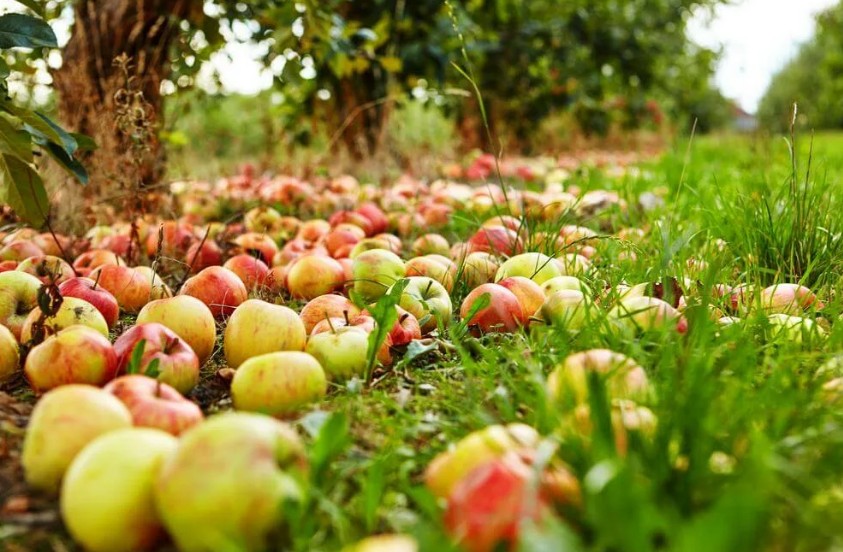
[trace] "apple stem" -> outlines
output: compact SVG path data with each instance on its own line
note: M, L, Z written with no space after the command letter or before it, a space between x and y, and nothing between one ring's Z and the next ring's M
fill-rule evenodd
M425 291L425 296L427 296L433 283L433 280L430 280Z
M156 379L156 387L155 394L156 398L160 398L161 396L161 392L162 382L158 379Z
M102 274L102 270L101 270L97 272L96 278L92 287L92 290L96 290L97 289L99 280Z
M401 315L399 319L399 324L403 324L403 323L410 315L410 313L405 313Z
M345 319L346 325L351 325L350 323L349 314L348 310L344 310L343 313Z
M332 333L332 334L336 334L336 330L331 320L331 317L326 314L326 320Z

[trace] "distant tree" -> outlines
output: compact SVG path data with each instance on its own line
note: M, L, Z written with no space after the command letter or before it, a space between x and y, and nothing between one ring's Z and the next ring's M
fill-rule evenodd
M764 126L775 131L788 129L791 121L793 104L797 102L800 119L813 129L834 129L843 128L843 35L843 2L835 6L817 15L815 35L801 47L795 57L782 68L773 78L759 105L758 113L759 119Z

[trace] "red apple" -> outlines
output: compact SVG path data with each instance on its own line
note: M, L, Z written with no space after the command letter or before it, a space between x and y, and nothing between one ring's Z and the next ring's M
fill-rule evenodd
M537 313L544 303L546 298L543 288L532 280L528 278L520 276L513 276L499 280L498 284L510 290L516 297L522 309L522 324L527 325L530 319Z
M99 267L91 272L89 277L94 280L113 295L123 311L130 313L136 313L150 300L152 292L152 284L149 278L134 268L120 265L111 265L107 264Z
M399 306L395 306L398 311L398 319L390 332L389 336L392 342L393 346L402 346L407 344L414 340L421 339L421 330L418 319L412 314L408 312Z
M38 278L43 283L61 283L75 276L75 273L71 265L59 257L44 255L40 255L27 258L19 263L16 270L28 273Z
M267 265L272 265L274 257L278 251L278 247L272 238L262 233L247 232L233 239L232 243L237 246L233 251L234 254L246 254L252 257L258 257Z
M125 373L130 363L136 346L144 339L144 344L139 369L140 373L144 373L155 358L158 362L158 379L170 385L182 393L189 392L199 381L199 360L192 348L174 332L162 324L151 322L134 326L122 334L114 343L114 350L117 355L119 373Z
M247 254L239 254L229 259L223 266L237 275L244 284L247 290L250 291L263 286L268 276L269 270L268 266L258 258Z
M155 428L177 436L203 420L202 410L194 403L185 398L170 385L143 375L134 374L118 377L106 385L104 389L114 395L128 408L135 426Z
M469 250L473 252L484 252L499 255L504 255L511 256L522 252L523 246L520 239L515 231L502 226L490 226L481 228L468 240Z
M207 267L221 265L223 262L223 256L222 251L217 243L210 239L203 241L199 241L190 246L185 255L185 262L191 267L191 273L197 273Z
M511 332L516 331L524 318L524 315L517 297L508 289L497 284L482 284L470 292L461 305L460 314L462 318L466 318L473 307L475 301L485 294L489 294L489 304L475 313L468 321L468 326L473 327L482 332Z
M76 257L73 263L73 267L78 274L82 276L86 276L95 269L101 266L109 264L118 265L126 265L125 261L116 254L110 251L102 249L93 249L85 252Z
M117 321L119 316L119 305L115 297L109 292L92 279L83 277L74 277L62 283L59 287L59 291L63 297L74 297L85 300L96 308L103 316L109 328L112 328Z
M306 332L309 336L316 325L327 318L353 318L360 314L360 310L347 298L343 296L334 294L328 294L313 299L304 306L300 312L299 316L304 324Z
M341 290L345 279L343 266L336 260L328 256L316 255L303 255L291 263L286 274L286 287L293 297L307 300L311 300L322 295L329 294Z
M204 269L186 281L179 294L193 296L207 305L216 319L230 316L238 306L248 298L248 292L243 282L234 272L223 267L213 266Z

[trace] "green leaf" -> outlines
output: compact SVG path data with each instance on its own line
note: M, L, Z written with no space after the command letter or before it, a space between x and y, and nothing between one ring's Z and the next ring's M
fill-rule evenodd
M77 147L77 151L83 152L90 151L94 151L98 149L98 145L93 138L87 135L80 133L70 133L71 137L76 141Z
M376 323L375 330L369 334L368 345L368 362L366 372L366 381L368 382L377 359L377 354L398 318L398 312L396 308L409 281L408 279L402 279L397 282L382 296L371 310L371 315Z
M66 151L68 155L72 155L78 148L75 138L73 136L51 120L45 115L36 111L32 111L37 118L36 120L42 120L41 128L35 127L36 131L32 133L47 142L52 142L60 146ZM44 124L50 129L59 140L51 139L46 135L42 129Z
M25 128L32 134L38 143L39 139L45 142L53 142L57 144L64 144L62 133L72 140L72 137L55 125L49 124L45 121L46 117L32 110L18 106L10 102L2 104L2 109L18 118L25 124ZM73 154L73 151L68 152Z
M349 423L347 417L343 414L338 412L332 414L321 426L319 432L310 450L311 477L314 481L319 482L325 470L334 458L338 456L347 446L350 441L349 434Z
M161 361L157 358L153 358L145 368L143 371L143 374L151 378L157 378L160 374L159 366Z
M0 201L10 205L17 215L32 226L39 227L45 222L49 207L48 197L42 179L32 167L17 157L9 154L3 154L0 164L0 176L2 180L0 187Z
M52 142L48 142L45 147L48 153L79 181L84 185L88 184L89 178L86 168L79 161L69 154L60 146Z
M57 39L49 24L39 18L30 15L15 13L8 13L0 16L0 49L19 47L35 48L40 47L58 47Z
M12 155L30 164L33 158L31 137L29 133L15 126L6 117L0 116L0 153Z
M141 364L146 342L146 339L142 339L134 346L129 363L126 370L126 374L136 374L140 373Z

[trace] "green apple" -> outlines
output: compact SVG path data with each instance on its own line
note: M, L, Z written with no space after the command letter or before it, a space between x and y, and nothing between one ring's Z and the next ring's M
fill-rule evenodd
M27 483L32 487L50 493L57 493L62 477L75 456L91 441L104 433L132 426L132 416L124 404L110 393L89 385L73 384L59 387L44 394L33 410L24 439L21 459Z
M327 389L326 375L321 365L312 355L302 352L284 351L264 354L249 358L237 369L231 384L231 394L234 406L238 410L252 411L281 417L293 414L305 406L325 396Z
M267 550L269 537L278 530L283 521L284 501L301 499L307 466L305 450L298 436L291 427L270 417L251 413L229 412L212 417L184 433L175 452L164 460L154 485L155 501L160 517L178 549L183 552L205 552L213 550L247 552Z
M302 351L305 347L307 337L304 324L297 313L288 307L272 304L262 300L250 299L239 305L229 319L224 334L224 349L227 362L230 367L236 368L250 358L268 353L282 351Z
M436 456L426 469L424 476L426 486L437 498L448 498L456 485L475 468L489 461L503 456L506 452L534 448L539 444L540 437L536 430L524 424L515 423L507 425L492 425L469 434L454 445L451 449Z
M814 342L825 337L826 333L824 329L820 326L812 319L780 313L776 313L768 316L768 321L771 328L770 334L773 339L778 339L783 338L788 341L797 344L801 344L804 342Z
M155 508L153 490L155 476L164 458L175 451L179 442L174 436L160 430L147 428L129 428L110 432L94 439L73 460L62 483L60 505L64 524L75 541L91 552L132 552L151 549L163 539L164 531Z
M73 297L64 297L61 305L55 314L44 319L45 335L53 335L64 329L74 325L80 325L87 326L97 331L105 337L109 337L108 325L102 314L92 305L84 300ZM23 324L21 332L21 342L25 343L31 340L32 336L33 325L39 320L43 314L39 307L30 312Z
M547 298L558 291L565 290L576 290L590 296L591 292L590 288L581 280L573 276L558 276L545 281L541 286Z
M180 295L172 297L154 300L143 306L136 320L137 325L153 322L159 323L171 330L189 345L194 351L199 359L201 365L207 361L213 352L216 342L216 326L212 312L203 302L196 298L188 295Z
M521 276L529 278L541 285L548 280L563 275L558 263L552 258L539 252L529 252L513 256L502 264L498 270L495 279L496 281L513 276Z
M20 355L18 342L11 330L4 326L0 325L0 383L9 380L18 372L20 365Z
M449 293L441 283L429 277L407 277L408 282L399 301L399 305L419 320L423 334L428 333L438 327L439 320L446 328L451 320L453 307Z
M663 328L673 327L683 334L686 324L679 311L666 302L657 298L645 296L629 296L625 295L616 306L609 311L608 318L616 322L623 328L634 333L638 331L648 331Z
M386 534L366 538L352 545L343 548L341 552L418 552L419 547L415 539L411 536L398 534Z
M42 284L38 278L28 273L13 270L0 273L0 324L10 329L17 339L20 339L22 327L27 316L37 305L37 295Z
M357 293L367 302L375 302L386 293L387 289L397 281L405 276L406 272L404 263L399 256L385 249L372 249L364 252L354 258L352 266L353 290Z
M318 333L310 336L305 351L315 357L329 378L341 380L364 375L368 361L368 332L356 326L346 326L335 330Z
M562 289L549 296L541 307L540 312L546 323L561 326L567 329L576 330L582 329L587 324L591 310L595 308L592 302L583 292L569 289Z

